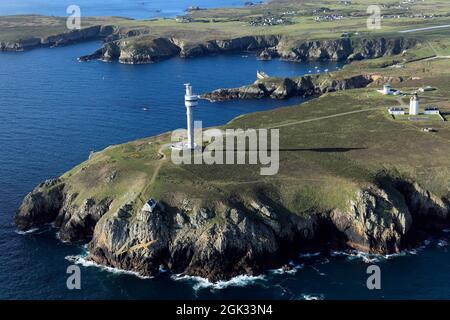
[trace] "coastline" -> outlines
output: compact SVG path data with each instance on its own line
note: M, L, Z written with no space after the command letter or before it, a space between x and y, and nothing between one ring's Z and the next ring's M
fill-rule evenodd
M237 272L248 271L247 275L266 272L267 268L276 267L286 261L295 253L283 250L299 239L306 248L309 244L303 242L311 241L327 242L328 238L322 238L324 231L319 229L324 228L337 238L346 237L345 239L331 239L337 250L347 246L375 253L379 252L388 253L402 251L406 247L415 245L429 234L428 229L446 228L448 221L448 198L431 187L423 177L388 175L388 187L380 185L366 177L363 184L357 186L357 192L352 194L355 198L344 199L358 209L353 209L349 206L342 208L340 202L333 203L336 207L328 205L314 211L305 211L307 215L299 217L306 220L297 219L297 215L305 214L303 211L296 211L290 207L290 202L278 200L282 197L272 197L271 193L266 190L260 191L261 186L247 192L258 191L257 195L253 194L240 198L236 196L237 189L233 190L232 197L214 198L216 203L206 205L196 201L191 207L185 207L180 199L167 199L167 195L163 194L161 203L168 204L169 210L165 212L163 208L153 216L145 214L139 211L143 201L154 194L147 190L153 186L148 186L140 190L143 199L133 199L133 208L129 209L124 201L112 204L117 198L95 194L76 199L85 186L81 190L72 176L85 178L83 168L91 174L96 173L92 166L94 162L88 162L80 165L81 170L73 169L52 186L43 185L30 194L37 197L28 202L24 201L23 206L18 214L24 215L23 220L18 222L24 229L38 225L43 221L54 218L62 232L61 241L95 241L92 245L93 250L91 254L94 259L105 266L115 266L119 268L129 268L130 272L145 274L156 274L161 262L173 271L186 269L195 277L203 276L212 281L222 281L235 275L243 276ZM194 236L200 235L204 231L208 233L208 237L219 242L218 253L207 247L196 247L195 239L189 239L188 247L194 248L194 254L206 249L208 253L218 254L211 259L215 262L229 256L229 251L220 251L223 240L228 241L232 238L215 238L217 234L235 227L238 235L237 240L243 234L250 232L259 235L253 230L264 231L270 246L262 247L276 250L250 257L235 269L214 271L214 265L205 264L206 258L186 255L183 251L187 247L176 248L181 257L175 258L167 254L167 250L173 249L167 244L174 239L180 243L178 236L187 236L189 228L194 229L198 232ZM407 51L416 49L411 42L396 39L390 42L383 38L378 38L357 52L344 50L340 50L348 44L347 40L337 40L324 44L329 40L319 41L301 42L298 46L289 48L288 52L294 52L296 56L286 55L289 59L283 58L284 53L273 47L256 47L258 52L266 60L277 58L294 61L328 61L335 59L343 59L347 61L362 61L373 58L389 58L406 60L403 55ZM196 43L193 47L182 48L187 44L180 44L178 40L160 37L154 48L145 44L143 48L144 54L135 50L121 50L110 56L111 60L120 60L124 51L126 58L120 62L133 64L159 61L170 57L176 52L175 56L180 54L184 57L193 57L214 54L216 50L234 52L236 47L240 53L241 48L248 49L249 43L252 49L261 44L260 40L250 37L250 42L245 41L241 42L242 38L235 38L224 41L221 45L216 47L217 41ZM331 152L327 143L318 146L308 145L304 148L298 147L297 140L293 145L287 144L285 150L306 153L334 153L337 159L349 157L349 163L364 163L359 156L366 149L371 149L373 145L363 143L345 144ZM363 90L367 85L356 86L344 84L349 78L343 78L333 83L319 86L315 84L311 85L311 96L320 95L325 101L330 93L336 93L335 97L339 102L340 91L355 90L342 94L348 99L356 103L362 92L372 99L368 89ZM298 93L305 88L295 84L295 90L289 91L286 86L271 88L264 84L260 91L253 95L246 95L251 87L228 89L222 100L227 100L237 98L271 97L281 99L297 94L302 95L308 92ZM130 238L119 237L120 249L124 246L126 250L119 249L113 238L118 235L111 229L118 225L126 230L139 231ZM267 125L267 120L256 119L243 115L230 122L232 127L235 122L241 125L247 125L239 120L249 120L258 125ZM167 227L162 234L163 240L160 248L153 250L151 243L156 240L154 235L160 236L160 230L156 229L155 225ZM239 252L240 258L253 253L255 243L245 238L240 238L250 246ZM284 209L294 216L290 221L283 213L281 220L266 213L271 210L277 214ZM230 181L221 182L200 190L200 194L205 195L212 189L231 184ZM115 153L118 148L112 147L95 154L95 158L110 157L109 152ZM140 156L142 145L138 142L132 142L127 144ZM101 226L107 235L112 237L105 239L101 237L102 232L96 232L97 225L101 220L106 224ZM378 78L379 83L370 78L369 85L390 82L392 78ZM276 113L283 110L273 110L273 112L259 115L270 119L276 117ZM104 162L100 161L101 167L100 172L104 169L108 172L111 159ZM199 264L189 267L182 264L184 257ZM306 56L298 50L303 47L309 53L313 48L319 51ZM315 158L308 155L318 164L324 164L328 159L319 157ZM409 88L414 80L412 76L404 78L407 84L402 84ZM432 137L426 138L418 136L417 141L433 143ZM376 211L380 202L390 208L386 211ZM298 197L309 196L307 189L298 191ZM349 213L357 216L355 224L348 220ZM188 192L179 196L189 200L194 196ZM170 182L164 181L157 187L164 186L175 187ZM379 50L367 52L369 47L378 44ZM146 55L149 48L156 49L156 55ZM48 216L38 207L42 204L46 208ZM273 123L268 122L272 126L283 126L287 124ZM279 230L287 226L290 231L283 233ZM377 218L390 220L386 223L378 222ZM300 111L298 114L292 113L287 116L301 117ZM271 185L263 185L264 188L278 186L275 182ZM268 263L258 261L270 256ZM373 108L375 116L380 120L380 113L375 114L377 109ZM333 167L332 174L346 176L341 172L335 173ZM375 151L373 157L380 157L380 152ZM152 224L147 230L144 222ZM153 144L156 137L147 139ZM395 132L395 124L388 129ZM313 100L314 105L318 108L320 104ZM317 136L328 132L323 129ZM275 191L281 193L282 189L269 189ZM363 212L368 212L370 217L365 217ZM316 131L317 127L313 126L309 130ZM336 131L336 136L340 135L343 131ZM232 181L238 186L240 180ZM432 169L430 175L437 174ZM382 103L395 103L391 100ZM167 45L169 50L161 48ZM304 163L295 163L298 167ZM419 228L424 221L424 228ZM358 228L365 228L362 233ZM274 233L275 237L270 236L270 232ZM356 178L352 176L349 183ZM145 240L141 244L142 235ZM102 56L106 53L101 49ZM386 43L392 44L386 48ZM331 168L325 168L329 173ZM245 229L249 224L251 229ZM146 150L150 153L155 150ZM405 166L400 163L398 167ZM169 217L166 221L164 215ZM409 234L412 229L414 234ZM397 197L401 199L399 204ZM144 33L140 36L146 37ZM413 136L418 133L414 131ZM109 177L116 175L112 173ZM135 250L137 245L139 250ZM138 251L142 249L143 253Z
M221 213L215 209L200 207L189 218L180 207L168 211L162 208L173 207L173 204L165 204L152 214L143 211L137 212L137 222L130 223L128 217L134 215L130 206L126 204L111 214L106 214L110 209L111 199L96 201L87 198L81 207L74 207L72 203L73 195L62 181L67 178L47 181L36 188L24 201L16 217L16 224L25 230L39 226L41 222L55 219L56 225L62 233L61 240L70 242L79 241L89 241L89 260L97 264L118 269L127 269L144 277L157 275L161 263L172 272L182 271L184 267L176 262L187 258L178 257L168 263L156 250L155 262L141 264L140 256L122 259L123 252L114 252L114 247L122 247L126 244L114 244L108 242L116 237L113 230L120 225L120 229L133 228L139 237L147 237L155 232L164 232L158 237L167 237L167 234L182 232L184 237L196 236L192 230L192 226L202 233L210 228L208 221ZM288 220L262 216L264 223L249 220L245 217L251 212L236 211L236 207L232 206L226 209L226 223L244 228L250 227L260 233L268 227L277 233L279 228L296 229L300 230L300 235L295 232L291 234L287 233L286 244L277 244L270 254L266 253L247 262L237 271L229 271L225 268L215 269L216 267L185 269L184 273L191 276L207 278L213 282L221 281L244 275L258 276L269 269L281 267L296 251L310 247L312 251L329 249L340 250L359 250L367 253L387 255L399 252L424 240L430 233L425 234L417 224L412 224L409 210L393 217L394 225L386 224L383 228L387 228L388 234L393 233L395 243L391 243L391 238L380 238L375 242L365 242L358 230L359 226L351 225L360 222L347 220L346 213L334 210L328 219L325 212L314 212L305 220L292 216ZM413 216L429 214L428 223L430 230L446 229L445 218L448 208L436 198L423 198L424 191L419 186L399 179L395 188L402 191ZM376 208L370 207L372 202L385 201L392 203L389 195L385 195L383 189L374 186L358 192L362 207L353 213L369 211L374 215L382 214L373 212ZM73 223L68 213L76 217L88 214L87 217L98 216L98 222L82 222L79 226ZM300 239L301 247L294 246L286 252L280 251L279 246L292 246L292 239ZM97 153L95 157L102 157L103 152L114 152L118 145ZM118 241L132 241L127 246L135 246L133 240L127 236ZM209 261L202 258L198 263L211 263L215 265L214 260ZM414 235L407 235L409 229L418 229L419 232L414 231ZM273 211L266 203L259 205ZM373 232L366 225L364 232ZM351 241L342 239L344 235L350 237ZM396 210L406 210L396 204ZM280 240L272 239L267 241L276 243ZM37 203L42 211L36 211ZM34 218L27 216L33 211ZM173 216L174 222L165 215ZM286 237L281 233L276 237ZM439 216L444 217L444 221L440 220ZM399 228L404 230L397 234ZM166 249L162 247L163 256ZM270 260L262 261L269 256ZM263 247L257 250L267 250ZM426 209L425 213L418 213ZM254 242L251 246L258 245ZM182 254L185 249L180 249ZM164 138L164 134L158 137ZM376 197L372 200L364 200ZM385 233L382 228L381 234Z

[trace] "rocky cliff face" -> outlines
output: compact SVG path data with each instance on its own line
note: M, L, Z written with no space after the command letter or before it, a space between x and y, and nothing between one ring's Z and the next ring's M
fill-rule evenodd
M415 45L415 41L402 38L387 39L383 38L370 40L360 39L354 41L347 39L312 41L294 41L278 36L273 35L269 36L246 36L229 39L213 40L202 42L188 41L177 38L155 38L150 35L128 40L121 40L106 44L93 54L81 57L80 60L85 61L93 59L99 59L108 61L115 60L126 63L150 63L165 58L177 56L184 58L189 58L222 53L252 51L259 51L258 58L266 60L274 58L300 62L305 61L347 61L382 57L380 56L397 54ZM116 53L111 56L111 52ZM144 56L140 52L145 52Z
M226 89L219 89L209 93L204 94L202 97L211 101L222 101L238 99L259 99L269 97L275 99L284 99L292 97L303 97L305 98L325 93L359 88L364 88L374 81L371 75L359 75L348 78L340 79L327 79L323 80L319 77L307 76L294 79L286 78L282 79L276 78L269 78L261 80L257 80L254 84L238 88Z
M41 38L35 38L5 42L0 42L0 51L24 51L40 47L45 47L65 45L78 42L92 40L103 39L111 35L115 32L115 28L111 26L94 26L68 32Z
M28 230L41 227L52 222L60 231L60 237L63 241L67 241L71 242L88 240L92 237L94 228L99 219L107 212L112 201L109 199L105 199L97 203L94 199L86 199L81 206L74 205L74 201L77 195L67 191L63 182L59 179L54 179L44 182L38 186L29 194L25 198L15 217L14 221L20 230Z
M232 52L240 52L255 51L274 46L278 44L280 40L280 37L274 36L245 36L237 38L224 40L213 40L201 43L189 42L179 39L173 39L173 41L180 49L180 56L184 58L188 58L213 54Z
M359 39L353 40L349 38L344 39L315 41L297 41L292 42L280 41L277 46L267 48L259 54L259 58L263 60L269 60L275 58L280 58L284 60L300 62L307 61L350 61L377 58L388 55L394 55L402 53L403 51L416 45L416 41L403 38L397 38Z
M107 43L100 49L91 55L80 57L80 61L86 61L94 59L99 59L105 61L112 61L117 60L122 63L127 64L141 64L155 62L175 56L180 52L180 48L177 46L170 40L166 38L156 38L143 42L137 42L133 40L124 40Z
M26 230L52 222L58 227L61 239L68 241L89 241L90 259L100 264L137 272L143 275L156 275L161 265L170 271L205 277L211 280L227 279L240 274L258 274L267 268L278 267L296 255L299 250L316 249L355 249L367 252L384 254L398 252L408 244L412 230L421 229L423 218L431 225L436 222L449 221L450 207L448 200L438 198L413 183L397 180L386 189L376 185L365 185L349 199L346 207L326 212L314 212L300 215L293 212L278 212L261 199L242 199L231 202L218 202L208 208L189 199L188 194L176 205L161 204L151 212L145 207L135 213L131 202L124 204L115 212L110 211L111 199L98 200L86 199L80 206L74 203L75 197L61 180L51 180L40 185L26 197L15 218L15 222L19 229Z
M232 52L253 51L277 44L280 38L273 36L264 37L260 36L251 36L231 39L229 40L214 40L203 42L191 42L175 38L155 38L151 36L143 36L138 38L114 41L106 44L100 49L90 55L80 57L80 61L87 61L95 59L99 59L105 61L117 60L122 63L131 64L136 64L151 63L176 56L187 58L203 56L213 54Z

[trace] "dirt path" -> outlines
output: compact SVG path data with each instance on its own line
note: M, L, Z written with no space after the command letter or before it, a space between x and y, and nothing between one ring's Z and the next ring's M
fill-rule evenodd
M156 180L157 177L165 160L167 160L167 158L163 151L165 149L169 147L171 145L169 144L164 144L159 148L158 153L163 157L159 160L157 165L150 181L150 185L153 185Z
M397 32L401 33L413 33L423 31L432 30L437 29L450 28L450 25L440 25L438 26L434 26L418 28L406 30L400 31Z
M311 119L297 121L278 125L271 127L267 128L270 129L275 129L283 127L291 126L306 123L324 120L332 118L342 117L344 116L351 115L359 113L368 112L382 109L386 108L384 105L383 107L379 107L363 109L359 110L352 111L325 116L320 117Z

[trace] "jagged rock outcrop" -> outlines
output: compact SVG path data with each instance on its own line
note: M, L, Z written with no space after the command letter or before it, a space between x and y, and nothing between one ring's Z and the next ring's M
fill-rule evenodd
M14 221L20 230L28 230L41 227L52 222L55 227L59 228L59 235L61 240L71 242L88 240L92 237L95 226L102 216L109 210L112 200L107 198L100 201L92 199L85 199L80 207L74 204L77 196L68 191L64 183L59 179L51 179L39 185L30 193L25 198L22 204L16 214Z
M52 35L42 38L19 39L15 41L0 41L0 51L24 51L40 47L44 47L59 46L84 41L103 39L111 35L115 32L115 28L112 26L105 26L97 25L67 32L55 35Z
M385 252L396 253L402 249L402 239L408 232L412 224L412 218L408 208L403 202L401 205L396 204L392 197L383 190L375 187L359 191L356 195L355 199L350 201L349 211L343 212L337 209L331 213L331 219L338 230L342 232L346 236L349 246L364 252L387 253Z
M358 75L352 77L341 79L322 79L316 76L306 76L298 78L268 78L261 80L257 80L254 84L238 88L226 89L218 89L212 92L203 94L202 98L212 101L222 101L240 99L259 99L269 97L275 99L284 99L292 97L309 97L329 92L367 87L373 80L371 75Z
M311 240L317 225L317 214L303 219L294 215L279 217L269 211L266 206L253 204L254 211L244 211L220 204L215 208L195 208L190 213L178 210L164 212L160 209L152 212L141 210L133 219L131 214L120 214L121 211L131 209L124 207L116 214L111 215L101 220L96 227L93 240L89 245L91 259L98 263L138 272L144 275L156 275L161 264L170 270L217 280L243 274L253 274L277 265L283 257L284 243L291 243L293 248L297 247L294 243L300 236L307 240Z
M92 237L96 224L105 213L108 212L112 201L111 199L104 199L98 202L94 199L85 199L80 207L72 205L72 200L75 195L66 195L66 200L63 206L55 220L55 226L59 228L59 236L61 240L71 242L88 240Z
M269 60L275 58L279 58L284 60L300 62L309 61L349 61L378 58L383 56L399 54L408 49L416 45L416 40L401 38L356 39L344 38L344 39L313 41L280 41L278 45L264 49L258 56L261 60Z
M255 51L274 46L278 44L281 38L277 36L246 36L224 40L212 40L201 43L189 42L175 38L171 40L180 48L180 57L189 58L214 54L232 52L236 52Z
M14 219L14 222L20 230L29 230L53 222L56 218L63 205L64 199L62 189L64 188L59 179L51 179L53 180L48 180L40 184L30 193L25 197Z
M243 274L257 274L268 268L280 266L296 255L298 251L312 248L319 250L327 248L360 250L365 252L386 254L398 252L407 246L412 229L421 229L424 217L430 225L434 222L449 221L450 206L447 200L438 198L414 183L392 178L387 188L372 184L362 186L347 202L346 206L329 211L303 213L275 210L267 201L278 206L273 200L247 199L235 199L231 202L218 202L207 207L189 200L187 193L177 204L160 204L150 212L146 206L136 212L134 203L128 201L116 211L110 212L112 200L108 199L100 201L85 199L80 206L78 199L60 179L48 181L40 185L26 197L15 218L15 222L19 229L26 230L53 222L59 229L60 239L72 242L83 240L89 243L90 259L100 264L137 272L142 275L157 275L161 266L173 272L205 277L211 280L220 280Z

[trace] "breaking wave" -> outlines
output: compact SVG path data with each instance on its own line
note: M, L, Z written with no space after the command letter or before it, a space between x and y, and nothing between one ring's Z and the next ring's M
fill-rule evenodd
M320 294L319 295L307 294L302 294L301 296L303 300L313 301L314 300L323 300L325 299L324 295Z
M430 245L431 241L429 240L425 240L422 246L418 247L414 249L407 249L395 254L380 255L376 254L371 254L355 250L347 251L333 251L329 254L332 257L346 256L348 261L356 260L360 260L364 262L369 264L373 263L377 263L394 258L405 256L416 255Z
M289 275L296 274L297 272L297 271L304 268L304 265L302 264L296 264L292 261L290 262L289 263L289 267L288 269L283 267L277 269L269 270L270 273L278 275L287 274L291 274Z
M321 254L320 252L317 252L313 253L300 253L299 256L301 258L312 258L320 256Z
M447 240L440 240L437 242L437 246L440 247L447 247L449 244Z
M137 272L120 269L107 266L104 266L87 259L87 254L81 254L79 255L74 255L66 256L65 259L75 264L80 265L86 267L95 267L104 271L106 271L115 274L122 274L131 275L137 277L141 279L150 279L154 277L143 276Z
M266 280L263 275L259 276L255 276L241 275L233 278L227 281L210 282L209 280L201 277L184 275L182 274L178 274L170 277L175 281L194 282L193 287L195 291L208 288L216 290L221 290L230 287L244 287L255 283L259 281L264 281Z
M24 231L16 230L15 233L21 235L31 234L36 232L39 231L39 228L34 228L27 231Z

